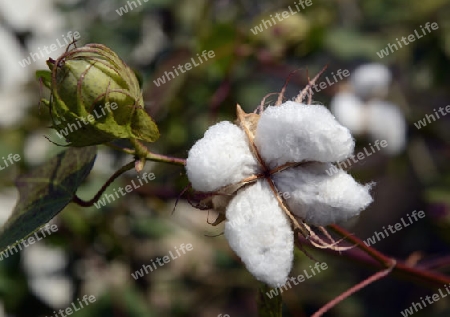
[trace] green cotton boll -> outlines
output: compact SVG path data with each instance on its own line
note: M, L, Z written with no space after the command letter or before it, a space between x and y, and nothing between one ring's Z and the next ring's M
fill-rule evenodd
M136 75L112 50L101 44L89 44L83 47L72 49L61 56L56 60L49 59L47 63L51 72L50 83L45 73L41 71L37 74L46 86L50 86L51 94L49 105L53 122L52 127L73 146L87 146L110 142L116 139L125 139L130 138L150 142L157 140L159 136L158 128L150 116L145 112L142 94Z

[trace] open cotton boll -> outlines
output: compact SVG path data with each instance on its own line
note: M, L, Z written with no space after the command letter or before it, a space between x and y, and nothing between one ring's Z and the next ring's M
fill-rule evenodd
M369 192L372 185L370 184L364 186L357 183L351 176L341 169L334 169L332 164L314 163L310 163L305 165L283 171L274 175L273 178L279 192L289 192L290 198L286 202L291 211L309 224L319 226L325 226L330 224L343 222L357 215L370 204L373 200Z
M350 156L354 148L354 141L348 129L338 123L332 114L324 106L318 105L306 105L289 101L279 106L269 106L262 114L257 125L255 143L263 159L273 168L289 162L314 161L327 162L340 161Z
M375 97L383 98L387 95L389 87L391 80L391 72L384 64L373 63L369 64L362 65L355 69L350 79L355 92L360 98L365 99L369 99Z
M186 169L188 177L194 189L207 192L216 190L224 186L236 183L254 174L257 174L258 168L257 162L250 150L246 135L239 127L227 121L223 121L211 126L205 133L204 137L196 142L189 152L186 162Z
M340 92L335 95L331 102L330 107L331 111L335 116L338 121L344 126L350 129L351 133L360 134L364 133L366 125L365 122L365 107L363 103L352 93L346 92Z
M404 149L406 141L406 125L404 117L399 108L392 104L387 102L374 100L368 103L367 107L368 125L368 129L373 139L386 140L388 145L387 147L383 148L388 154L394 155L399 153Z
M293 258L293 233L290 223L278 203L274 195L266 181L259 181L240 190L230 203L226 212L225 236L227 237L230 246L242 260L248 269L257 279L274 287L279 287L285 283L292 266Z

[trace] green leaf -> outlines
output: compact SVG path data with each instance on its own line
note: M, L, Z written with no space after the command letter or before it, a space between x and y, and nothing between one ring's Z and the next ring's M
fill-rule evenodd
M271 289L267 284L260 283L260 287L258 289L258 316L263 317L282 317L282 298L281 294L280 289L275 289L276 293L272 293L272 299L266 294L270 294Z
M42 227L65 207L70 203L77 189L89 173L94 163L96 156L97 147L87 147L83 148L70 148L56 156L27 174L20 176L16 181L16 185L19 191L19 200L14 209L12 214L0 232L0 251L19 242Z

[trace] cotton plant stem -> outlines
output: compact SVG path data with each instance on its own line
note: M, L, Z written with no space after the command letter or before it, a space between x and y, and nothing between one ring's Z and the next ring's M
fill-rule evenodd
M133 139L131 141L134 146L135 146L136 150L126 148L122 148L113 144L108 144L108 146L120 151L133 155L137 153L141 156L145 157L145 160L160 162L184 166L186 164L186 160L181 158L176 158L163 155L157 154L151 152L141 143L137 140ZM89 207L94 205L112 182L125 172L135 167L135 161L134 161L127 164L114 173L106 182L93 198L87 201L80 198L75 194L72 200L75 203L83 207Z
M342 301L350 296L356 292L378 280L379 280L385 277L392 271L395 266L396 262L394 260L391 265L384 270L377 272L368 278L355 285L338 296L329 302L310 317L319 317L326 313L332 308Z
M121 147L116 145L112 143L107 143L105 145L114 149L121 152L128 154L135 155L135 151L134 149L126 148Z
M376 260L381 264L386 267L390 266L392 261L391 259L375 249L371 247L366 245L363 241L341 227L337 225L330 225L329 227L337 233L348 240L355 244L362 250Z
M401 262L397 262L393 270L397 274L401 274L409 279L413 279L417 282L424 282L428 285L439 286L450 283L450 276L448 276L419 267L413 267ZM363 241L337 225L330 225L329 227L337 233L351 242L357 245L359 250L365 253L384 267L389 267L395 260L385 255L373 248L366 245ZM342 254L345 256L346 252Z
M186 159L180 158L176 158L159 154L151 153L153 152L148 152L147 155L146 160L171 164L183 166L187 165L186 164Z
M83 207L89 207L93 205L98 201L101 196L112 182L125 172L131 169L135 166L135 162L133 161L132 161L121 168L117 171L111 176L97 193L91 200L86 201L80 198L75 194L72 200L75 203Z
M160 162L183 166L186 165L186 159L181 158L177 158L159 154L153 153L147 149L146 158L146 160L158 162ZM118 146L113 144L108 144L108 146L119 151L123 152L127 154L136 155L136 151L134 149L124 148ZM135 144L139 146L144 146L138 140Z

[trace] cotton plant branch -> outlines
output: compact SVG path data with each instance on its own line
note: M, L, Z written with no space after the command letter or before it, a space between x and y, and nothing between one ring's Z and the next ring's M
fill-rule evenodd
M92 199L86 201L82 199L75 194L72 200L72 201L80 206L85 207L89 207L94 205L109 186L111 183L121 175L127 171L132 169L132 168L136 166L134 161L132 161L122 167L113 174L105 183Z
M112 144L107 144L111 147L126 153L129 154L135 155L136 158L135 161L130 162L115 172L105 183L102 187L95 195L92 199L86 201L82 199L75 194L72 201L80 206L84 207L88 207L92 206L99 200L102 195L111 184L121 175L127 171L132 169L133 167L138 170L137 166L141 161L138 154L140 150L140 155L146 160L184 166L186 164L186 160L182 158L176 158L150 152L143 144L136 140L132 142L136 149L137 150L125 148L122 148Z
M342 256L354 260L368 263L367 259L363 259L359 254L355 254L358 250L365 253L372 260L370 264L377 266L386 267L381 271L377 272L339 295L317 311L312 317L319 317L344 300L356 292L369 285L385 277L391 273L395 273L405 275L409 277L413 277L413 280L423 282L437 286L450 283L450 277L428 270L423 267L412 267L405 263L400 262L387 256L375 249L367 245L360 239L336 224L328 226L345 239L354 244L356 248L343 253ZM447 263L449 257L444 257L443 263ZM332 254L336 254L336 252L331 252L331 248L327 250ZM425 265L425 267L434 266L434 262L430 265ZM333 239L326 234L328 238ZM310 243L313 245L312 241L308 241ZM307 242L304 238L303 242ZM441 261L436 262L440 264ZM296 245L302 245L300 243Z
M450 283L450 277L427 269L425 265L425 269L420 266L413 267L405 263L398 261L393 269L393 273L395 273L412 277L419 282L425 282L434 286L441 286ZM355 244L358 249L365 253L378 262L378 266L390 267L394 259L385 255L379 251L370 246L368 246L360 239L343 228L335 224L328 227L341 236L345 238L353 244Z
M329 302L310 317L319 317L326 313L332 308L347 298L363 288L385 277L392 271L396 264L394 259L389 267L381 271L377 272L366 279L355 285L338 296Z
M154 153L145 148L146 152L145 159L149 161L159 162L183 166L186 164L186 159L182 158L173 157ZM134 149L127 148L121 147L111 143L106 144L106 145L114 149L122 152L127 154L136 155L137 153L138 152ZM140 142L136 142L135 145L139 146L143 146Z
M450 283L450 277L435 271L431 270L435 263L439 263L443 262L448 264L449 258L448 256L413 266L407 261L399 261L388 256L370 246L368 246L360 239L348 231L337 225L330 225L329 227L345 239L352 243L354 247L340 254L344 258L354 263L359 263L369 265L377 268L390 267L392 261L396 261L396 264L393 270L393 275L402 277L419 284L424 284L430 287L435 287ZM299 241L298 245L304 246L306 244L311 244L310 241L299 237ZM321 250L331 255L335 256L336 252L331 249Z

